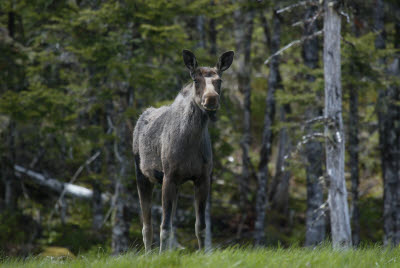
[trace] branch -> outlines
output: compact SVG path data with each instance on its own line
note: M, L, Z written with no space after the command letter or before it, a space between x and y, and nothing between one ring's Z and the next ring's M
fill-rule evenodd
M319 123L321 122L327 125L329 125L333 123L334 121L331 117L319 116L317 117L315 117L306 121L305 122L306 125L309 125L315 123Z
M264 64L268 64L269 61L273 58L279 55L286 50L295 45L302 43L306 40L311 39L317 36L322 35L323 31L324 30L320 30L320 31L314 33L314 34L303 37L301 39L292 41L292 42L288 44L282 48L280 49L268 58L264 63Z
M313 17L305 20L301 20L292 24L292 27L296 26L300 26L301 24L301 26L307 23L307 24L312 25L317 18L322 14L323 10L324 9L320 8Z
M304 1L298 2L294 4L278 10L275 12L278 14L288 11L292 11L291 10L297 7L302 6L309 4L314 4L312 5L318 4L314 1L310 0L306 1Z
M296 154L301 150L302 146L311 141L312 140L319 138L324 138L322 139L328 138L322 133L317 132L319 133L314 133L303 136L302 135L302 140L298 142L294 150L292 150L287 154L284 156L282 165L281 170L283 172L285 171L286 161L289 158Z
M68 184L70 184L72 185L83 170L86 167L91 163L100 155L100 151L97 151L94 155L87 160L86 160L84 164L80 166L73 176ZM50 219L51 219L57 206L61 201L66 193L66 188L64 188L61 193L56 203L55 202L55 206L50 214L49 220Z
M49 178L42 174L34 171L30 170L18 165L14 165L15 175L20 178L24 179L28 179L32 182L40 185L60 193L65 189L65 194L71 197L87 200L91 200L93 195L93 191L87 188L69 183L63 183L58 180L53 178ZM102 196L103 201L107 202L109 199L108 195L104 194ZM22 174L26 175L28 177L23 177Z

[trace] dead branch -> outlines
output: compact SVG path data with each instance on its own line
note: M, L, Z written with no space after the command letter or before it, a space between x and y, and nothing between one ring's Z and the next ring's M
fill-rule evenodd
M309 1L301 1L286 7L278 10L275 12L278 14L285 12L291 11L293 9L300 6L311 5L315 5L319 4L317 2L312 0L307 0Z
M334 121L332 118L323 116L319 116L317 117L316 117L306 121L305 124L308 125L315 123L321 123L319 122L329 125L335 122Z
M85 161L85 163L80 166L71 179L69 183L69 184L73 184L81 173L85 167L87 167L91 163L99 156L101 152L99 151L98 150L95 154ZM50 214L50 215L49 219L52 219L52 217L58 205L62 200L63 199L66 192L66 188L64 188L55 204L55 206Z
M316 139L317 138L321 138L325 139L328 138L325 134L321 133L317 132L319 133L314 133L303 136L301 141L298 142L294 150L291 150L289 153L284 156L284 158L281 170L283 172L285 171L286 163L287 159L292 157L294 155L298 154L302 147L304 145L312 140Z
M297 26L304 26L302 25L307 24L312 25L317 18L323 13L323 9L321 7L316 14L311 18L304 20L299 21L292 24L292 27Z
M269 61L273 58L281 54L286 50L295 45L301 44L302 43L306 40L308 40L320 35L322 35L323 31L324 30L319 30L321 31L315 32L314 34L307 36L306 36L300 39L296 40L293 41L282 48L280 49L268 58L264 63L264 64L268 64Z

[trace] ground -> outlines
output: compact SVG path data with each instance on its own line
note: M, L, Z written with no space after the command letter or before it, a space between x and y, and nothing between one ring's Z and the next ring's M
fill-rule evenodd
M378 246L367 246L358 249L340 250L334 250L329 246L324 246L314 249L310 249L295 247L286 249L282 248L264 248L260 249L235 247L226 249L217 249L210 252L197 252L177 251L167 252L160 255L155 252L147 255L142 252L132 252L118 256L110 256L100 252L92 255L83 255L69 258L49 257L33 257L23 260L5 258L0 263L0 267L112 267L114 268L123 267L215 267L219 268L226 267L277 267L281 268L288 267L364 267L400 267L400 247L392 249Z

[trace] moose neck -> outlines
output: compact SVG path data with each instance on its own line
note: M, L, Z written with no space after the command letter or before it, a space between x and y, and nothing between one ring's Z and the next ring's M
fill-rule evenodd
M190 83L190 84L183 88L171 106L176 116L180 118L179 128L182 135L189 135L194 138L199 135L200 137L203 132L208 130L208 125L209 117L205 111L203 111L195 101L195 94L194 83Z

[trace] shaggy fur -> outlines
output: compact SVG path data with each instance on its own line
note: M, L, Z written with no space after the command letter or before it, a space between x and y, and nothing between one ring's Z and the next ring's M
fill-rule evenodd
M229 68L233 59L233 52L226 52L220 58L216 68L202 67L198 68L195 56L190 51L184 51L184 60L194 81L183 88L171 105L158 108L147 108L138 120L133 135L133 151L135 158L137 181L140 200L142 209L143 225L143 236L146 252L151 248L152 233L151 218L151 196L154 183L162 183L162 197L163 217L160 236L160 251L167 249L167 240L171 235L172 220L175 212L178 187L187 180L193 180L195 187L196 211L196 232L199 242L199 248L203 247L204 232L205 226L204 213L212 167L212 156L211 143L208 131L209 118L214 119L216 110L219 106L219 94L221 83L220 77L223 71Z

